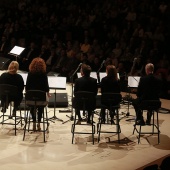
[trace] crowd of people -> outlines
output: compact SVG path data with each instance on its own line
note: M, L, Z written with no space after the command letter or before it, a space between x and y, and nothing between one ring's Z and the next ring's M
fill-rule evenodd
M21 70L28 71L30 63L34 58L39 57L45 61L47 68L47 73L52 72L57 72L62 76L66 76L68 81L70 81L70 77L80 63L84 63L90 66L93 71L105 71L107 65L110 64L114 65L119 73L121 78L126 81L127 76L145 76L145 65L148 63L153 63L155 67L154 75L162 79L164 86L162 93L162 97L166 98L170 98L170 61L169 57L170 29L169 18L170 6L169 1L164 0L114 0L116 1L108 0L104 1L100 0L84 0L80 1L64 0L55 1L51 0L47 1L43 0L18 0L14 5L6 6L1 6L0 11L0 34L1 38L0 45L0 56L13 60L17 59L14 56L7 54L15 45L26 48L18 58L17 57ZM101 69L101 63L104 63L103 67Z

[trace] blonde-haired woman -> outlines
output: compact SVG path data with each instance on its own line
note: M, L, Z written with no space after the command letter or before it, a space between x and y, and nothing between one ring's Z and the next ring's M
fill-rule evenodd
M49 95L47 96L50 97L49 91L49 87L48 80L46 72L46 66L45 62L42 58L38 57L36 58L34 58L29 66L29 72L27 77L26 86L26 91L31 90L40 90L45 92ZM43 109L42 107L38 107L38 119L37 130L40 131L41 129L40 124L42 116ZM33 122L33 130L36 131L36 115L34 115L34 108L32 108L31 111Z
M14 101L13 117L14 115L15 117L16 111L21 102L23 98L24 82L24 81L21 75L17 73L18 69L19 69L19 65L17 61L13 61L9 64L7 72L4 72L0 77L0 84L7 84L15 86L18 88L18 92L17 96L10 96L8 100L9 102ZM3 106L5 101L5 97L1 96L1 105ZM6 112L6 108L5 110L2 109L2 112ZM5 107L7 108L8 106Z

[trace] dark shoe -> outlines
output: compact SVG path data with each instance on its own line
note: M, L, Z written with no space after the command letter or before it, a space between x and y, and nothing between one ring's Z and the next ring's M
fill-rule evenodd
M37 130L40 131L41 131L40 123L38 123L37 126Z
M101 124L105 124L105 120L101 120Z
M146 125L151 125L151 120L146 119L148 120L146 120Z
M3 107L1 110L2 113L6 113L6 108L4 109Z
M33 130L35 133L36 129L36 124L37 123L33 122Z
M137 120L136 123L136 125L139 125L144 126L145 124L144 120Z
M16 110L13 110L12 117L15 117L16 115Z
M88 124L92 125L92 121L91 120L89 121L88 119L87 124Z
M111 121L111 125L114 124L115 124L114 120L112 119Z
M81 125L81 120L78 120L76 123L76 125Z

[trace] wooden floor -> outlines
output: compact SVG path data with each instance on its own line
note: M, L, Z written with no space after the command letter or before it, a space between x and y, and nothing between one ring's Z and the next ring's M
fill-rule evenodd
M92 142L91 135L87 135L79 134L75 135L74 145L71 142L72 137L71 130L72 121L70 121L71 112L65 112L72 108L71 107L65 108L56 108L55 116L65 122L63 123L57 119L50 121L49 132L47 135L47 143L43 142L43 134L38 132L34 133L26 133L25 141L23 141L23 128L19 126L16 137L14 134L13 126L5 125L0 125L0 170L28 170L32 169L41 170L51 169L60 170L101 170L105 169L110 170L142 170L147 165L155 163L160 164L163 158L170 155L170 113L163 109L159 114L160 132L161 130L160 139L160 144L157 143L157 136L142 136L140 144L137 143L137 134L132 135L135 115L133 107L130 105L129 109L130 117L125 117L128 110L127 105L121 105L119 112L121 119L120 123L121 127L121 140L119 145L117 141L117 135L111 134L101 134L101 141L97 143L97 134L95 134L95 143L93 146ZM66 90L57 90L57 93L66 92L70 103L71 99L71 86L69 83ZM170 110L170 101L162 99L162 107ZM48 115L51 119L54 115L54 108L48 108ZM97 122L99 110L96 110L94 117L95 122ZM83 127L81 126L79 130L88 131L87 127ZM111 129L114 125L109 125L105 128ZM62 109L62 113L58 111ZM111 142L107 142L109 138ZM133 119L130 122L129 119ZM24 116L24 111L22 113Z

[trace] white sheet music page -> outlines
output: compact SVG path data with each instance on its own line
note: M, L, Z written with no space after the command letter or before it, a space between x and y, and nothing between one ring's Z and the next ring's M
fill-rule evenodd
M16 55L20 55L25 48L17 46L13 46L15 47L9 52L9 54Z
M97 81L98 83L97 74L96 72L91 72L90 75L90 77L92 77L96 79L97 79ZM77 75L78 78L82 77L82 76L80 72L78 72Z
M66 89L66 77L60 77L52 76L48 76L48 81L50 89L51 88Z
M103 78L108 75L106 73L106 72L99 72L100 83L102 79ZM117 73L117 76L119 80L120 78L119 73Z
M140 77L138 76L129 76L128 79L128 87L133 87L137 88L140 80Z

